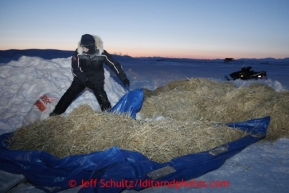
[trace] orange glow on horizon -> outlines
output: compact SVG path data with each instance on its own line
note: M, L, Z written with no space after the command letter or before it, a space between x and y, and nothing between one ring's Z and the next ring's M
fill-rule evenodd
M165 49L157 48L153 49L147 48L128 48L112 47L106 46L105 49L111 54L123 55L127 55L133 57L153 57L176 58L180 58L203 59L221 59L229 57L229 58L233 58L237 59L242 58L266 58L270 57L275 58L285 58L289 56L276 55L275 57L268 55L264 54L248 53L239 53L231 52L233 53L223 51L203 50L181 49ZM69 50L73 51L77 48L77 44L63 45L45 45L41 44L33 46L30 46L18 44L17 46L9 45L11 46L0 45L0 50L5 50L16 49L20 50L31 49L48 49L65 50Z

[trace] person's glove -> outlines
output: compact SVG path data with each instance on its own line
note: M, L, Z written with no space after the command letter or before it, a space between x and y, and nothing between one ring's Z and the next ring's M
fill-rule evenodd
M125 77L122 81L124 85L124 86L129 87L130 85L130 81L126 78Z
M86 82L85 80L85 85L89 88L93 88L94 87L94 83L92 81L88 80Z

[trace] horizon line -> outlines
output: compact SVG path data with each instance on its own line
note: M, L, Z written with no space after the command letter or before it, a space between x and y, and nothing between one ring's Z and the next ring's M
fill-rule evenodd
M251 58L243 57L235 57L213 58L207 58L199 57L201 58L191 57L183 57L163 56L159 55L149 56L134 56L127 54L122 54L122 52L113 52L109 54L120 56L128 56L134 58L163 58L180 59L188 59L205 60L223 60L227 58L233 58L234 60L247 59L281 59L285 59L289 58L289 56L282 58L278 58L267 56L269 57L261 57L257 58L255 57ZM9 49L3 50L1 49L0 51L6 51L15 50L19 51L32 50L44 50L42 51L49 50L65 51L69 51L73 52L76 50L68 50L48 48L44 49L45 48L32 48L20 49L16 49L12 48L14 49Z

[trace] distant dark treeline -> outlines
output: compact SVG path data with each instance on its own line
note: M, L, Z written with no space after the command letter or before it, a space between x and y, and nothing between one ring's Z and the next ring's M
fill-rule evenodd
M0 50L0 63L7 63L11 61L12 60L18 60L21 56L40 57L44 59L63 58L69 57L73 55L74 51L57 50L51 49L42 49L44 50L38 49L32 49L20 50L12 49L10 50Z
M45 59L63 58L71 57L73 55L74 51L61 50L49 49L28 49L22 50L12 49L10 50L0 50L0 63L7 63L13 60L17 61L21 56L38 57ZM131 58L130 56L120 56L111 54L115 57L115 59L119 60Z

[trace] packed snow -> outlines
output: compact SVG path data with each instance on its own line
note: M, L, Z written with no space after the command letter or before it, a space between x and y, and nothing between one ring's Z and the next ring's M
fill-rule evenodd
M70 66L70 57L66 58L44 59L39 57L23 56L18 59L5 63L0 64L0 83L1 87L0 102L1 107L0 112L0 135L8 132L12 132L21 126L37 120L42 120L46 118L53 109L57 102L69 86L73 78ZM239 80L233 81L237 87L246 86L253 82L257 82L268 85L278 92L289 89L289 63L288 59L281 60L267 59L260 60L254 59L242 59L227 63L222 60L204 60L182 59L158 58L133 58L126 56L114 56L122 65L127 75L131 82L130 90L141 88L154 89L160 86L164 85L170 81L196 77L208 78L224 82L225 80L224 76L232 72L237 71L244 66L252 66L252 69L256 71L266 70L268 78L263 80L245 81ZM196 179L192 179L198 182L202 181L209 185L212 182L229 182L229 186L216 188L209 187L205 188L197 187L181 187L177 189L169 187L153 188L148 188L141 191L158 193L163 192L263 192L288 192L289 184L289 139L282 138L274 142L260 142L248 147L240 153L230 159L220 168L214 171L208 173ZM116 76L108 68L105 72L105 89L113 106L127 91L118 80ZM82 104L89 104L95 111L99 111L100 108L94 96L90 90L85 90L70 106L63 116L67 115L75 108ZM44 192L29 184L21 183L10 192ZM46 105L47 109L41 112L35 104L44 95L50 99L50 103ZM65 191L68 192L77 192L77 188ZM136 192L127 190L123 192Z

